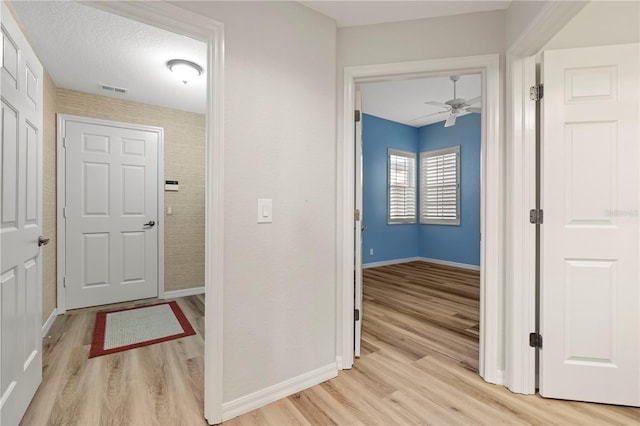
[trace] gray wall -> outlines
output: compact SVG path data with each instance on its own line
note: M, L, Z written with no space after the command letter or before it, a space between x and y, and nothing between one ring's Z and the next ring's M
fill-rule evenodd
M212 18L225 24L225 49L224 266L224 402L228 402L335 362L336 189L335 138L335 22L295 2L175 2L178 6ZM273 224L257 224L257 198L273 198Z
M640 42L640 1L593 1L588 4L544 47L548 50L622 44Z

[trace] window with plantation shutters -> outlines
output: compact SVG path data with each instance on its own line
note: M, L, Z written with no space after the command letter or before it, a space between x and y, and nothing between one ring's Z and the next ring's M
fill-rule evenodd
M409 152L392 149L388 149L388 224L409 223L416 223L416 153Z
M459 181L460 145L453 147L420 153L420 223L427 224L460 225L460 185Z

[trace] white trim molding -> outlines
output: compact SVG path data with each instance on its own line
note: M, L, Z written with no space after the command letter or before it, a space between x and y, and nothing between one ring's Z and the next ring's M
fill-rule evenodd
M534 394L536 389L536 361L535 350L528 345L528 333L535 331L536 298L535 293L536 257L536 244L535 227L528 222L529 210L535 208L536 186L536 116L535 105L529 98L529 88L536 83L535 57L544 47L588 2L577 1L573 2L547 2L537 15L532 17L520 36L508 49L506 61L507 74L506 85L506 136L507 193L510 201L507 206L506 237L505 333L505 360L504 383L512 392Z
M348 67L344 69L343 104L339 124L341 135L338 152L337 247L337 296L338 328L337 355L342 357L342 368L351 368L354 361L353 343L354 333L353 321L354 307L353 273L354 237L353 229L355 152L353 115L356 84L371 81L383 81L395 78L415 78L454 73L480 73L482 80L482 113L481 214L481 275L480 354L479 366L480 374L486 381L494 383L501 381L500 370L504 344L504 321L503 314L504 292L504 147L500 121L501 86L498 54Z
M411 262L421 260L421 257L411 257L409 258L394 259L383 261L373 262L367 263L362 265L363 269L373 268L377 267L386 266Z
M332 363L268 387L237 399L223 404L223 411L222 420L225 421L258 408L275 401L306 389L336 377L338 373L337 365Z
M438 259L432 258L421 257L417 257L403 258L398 259L394 259L383 261L374 262L363 264L363 269L366 269L379 267L412 262L417 261L442 265L477 271L480 271L480 265L475 265L462 263Z
M559 31L589 3L589 1L549 1L542 7L537 15L530 18L527 27L521 32L519 37L509 47L507 53L513 56L525 57L537 54Z
M528 347L528 333L535 331L536 243L536 227L529 223L528 211L536 207L536 105L527 95L529 88L536 84L535 67L535 57L516 59L508 58L508 70L507 95L512 105L507 112L509 142L507 149L507 194L510 194L507 210L507 262L506 266L507 282L505 297L505 312L506 316L505 331L505 365L506 383L510 390L520 393L531 394L535 393L535 349Z
M342 358L341 356L337 356L336 359L336 363L338 371L343 369L342 364Z
M224 213L224 33L224 24L202 15L191 12L178 6L164 1L152 2L92 2L84 2L91 6L160 28L190 37L207 43L207 88L206 133L207 140L206 155L206 168L205 265L205 286L207 297L205 301L205 329L204 414L209 424L219 424L222 420L223 366L223 315L224 241L223 237Z
M56 319L58 315L58 310L54 309L43 325L42 328L42 338L45 338L52 326Z
M184 289L165 291L162 297L158 298L165 299L173 299L181 297L191 296L196 295L205 294L205 286L201 287L196 287Z
M475 265L456 262L438 259L432 258L419 257L418 260L429 263L460 268L465 269L476 271L480 271L480 265Z

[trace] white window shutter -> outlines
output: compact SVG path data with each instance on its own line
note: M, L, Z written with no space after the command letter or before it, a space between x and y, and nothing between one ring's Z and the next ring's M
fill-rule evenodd
M388 158L388 223L416 223L416 154L404 151L389 149Z
M460 146L420 153L420 222L426 224L438 224L459 225L460 221L459 202L460 197L459 164Z

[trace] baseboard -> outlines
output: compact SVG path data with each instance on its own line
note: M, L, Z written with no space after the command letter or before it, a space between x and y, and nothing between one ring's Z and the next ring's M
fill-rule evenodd
M327 365L279 383L229 402L223 403L222 410L222 420L225 421L261 407L282 398L316 385L337 376L336 362Z
M58 315L58 312L56 307L51 313L47 320L45 322L42 327L42 338L45 338L54 322Z
M480 375L485 382L493 384L509 387L505 385L505 380L506 370L500 370L498 369L487 372L485 368L484 375ZM517 393L522 393L520 392L514 392Z
M205 287L197 287L193 288L184 289L169 291L165 291L161 299L172 299L176 298L189 296L203 294L205 293Z
M372 268L391 265L411 262L420 260L423 258L417 257L413 257L409 258L395 259L384 261L374 262L363 264L363 269Z
M471 270L480 271L480 266L461 263L437 259L421 257L411 257L409 258L395 259L383 261L367 263L362 265L363 269L365 269L378 267L411 262L416 261L420 261L448 266L456 267Z
M480 271L480 266L461 263L443 260L428 258L420 257L415 259L425 262L455 267L472 270L476 271Z

